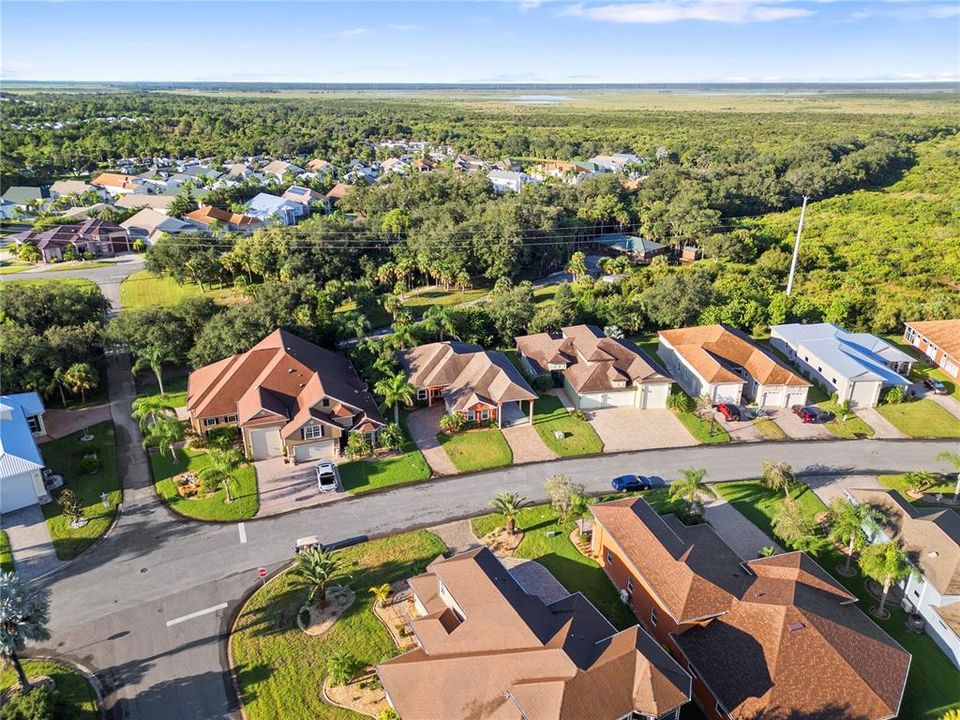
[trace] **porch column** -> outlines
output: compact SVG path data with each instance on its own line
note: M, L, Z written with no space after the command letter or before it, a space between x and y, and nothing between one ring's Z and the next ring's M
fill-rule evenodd
M502 404L498 404L497 409L498 419L497 417L498 424L498 428L502 430Z
M532 426L533 423L534 408L535 400L532 399L528 401L529 403L529 421Z
M432 407L432 399L433 395L432 392L432 388L428 387L427 389L428 401L428 407Z

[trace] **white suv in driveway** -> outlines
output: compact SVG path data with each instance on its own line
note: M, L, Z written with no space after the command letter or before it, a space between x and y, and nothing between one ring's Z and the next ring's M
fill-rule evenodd
M316 463L315 469L318 485L319 492L335 492L341 489L340 477L336 465L327 460Z

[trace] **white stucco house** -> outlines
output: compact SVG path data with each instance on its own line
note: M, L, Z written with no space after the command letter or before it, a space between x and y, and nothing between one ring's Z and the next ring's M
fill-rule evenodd
M913 357L878 337L867 333L851 333L831 323L785 324L772 326L770 342L808 377L830 394L836 392L840 402L848 401L851 408L872 408L878 404L883 390L896 386L908 387L913 383L907 378L915 361Z
M899 542L919 572L900 583L903 609L919 613L925 621L925 629L954 665L960 668L960 516L952 509L916 508L895 490L852 489L845 491L849 500L856 504L865 503L878 509L888 520L884 528L869 527L865 529L871 542L878 543L891 541Z
M35 504L49 501L50 497L44 485L42 473L44 463L37 446L36 438L47 434L43 421L44 405L36 391L0 396L0 512L7 513Z
M518 193L523 185L534 182L533 178L525 173L509 170L502 170L496 169L491 171L486 175L494 190L499 193L511 192Z

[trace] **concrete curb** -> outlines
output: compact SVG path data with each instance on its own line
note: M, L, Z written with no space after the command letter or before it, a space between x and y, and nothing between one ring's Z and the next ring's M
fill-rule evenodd
M67 561L61 561L60 565L30 580L36 582L52 578L58 574L67 570L77 561L84 558L94 550L101 544L113 533L119 522L123 514L123 501L117 504L113 521L106 531L75 557Z

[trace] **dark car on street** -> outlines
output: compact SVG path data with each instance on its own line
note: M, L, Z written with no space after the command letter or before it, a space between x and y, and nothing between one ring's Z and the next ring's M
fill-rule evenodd
M618 492L623 492L647 490L657 487L664 487L665 483L661 478L654 476L649 476L629 474L614 478L611 483L613 488Z
M729 422L741 420L741 413L740 408L735 405L724 403L720 403L716 408L719 413Z

